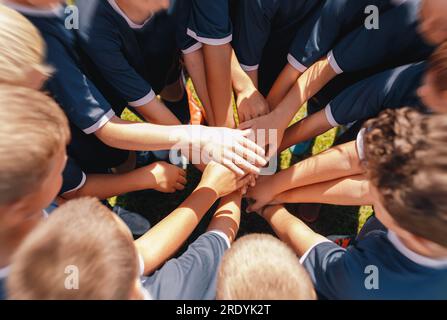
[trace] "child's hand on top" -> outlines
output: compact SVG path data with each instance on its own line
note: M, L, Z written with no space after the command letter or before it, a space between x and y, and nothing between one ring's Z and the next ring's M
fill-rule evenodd
M241 93L237 97L237 106L240 124L250 120L254 119L267 114L270 112L269 106L265 98L256 89L251 91Z
M223 166L215 162L210 162L207 166L204 172L200 183L198 188L208 188L214 190L219 198L223 197L243 188L252 182L252 178L249 174L243 177L238 176L237 174Z
M152 188L160 192L167 193L173 193L179 190L184 190L187 182L186 176L186 172L182 169L174 165L164 162L156 162L141 169L149 170L153 180L151 184Z
M264 207L269 204L273 201L276 195L272 189L272 186L270 182L269 176L261 176L257 181L255 186L248 189L246 196L246 198L250 199L250 204L246 211L253 212L257 212Z

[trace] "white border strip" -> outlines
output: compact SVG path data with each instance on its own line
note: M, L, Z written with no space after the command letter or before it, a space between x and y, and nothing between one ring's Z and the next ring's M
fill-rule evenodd
M327 56L328 61L331 66L336 73L338 74L342 74L344 72L340 67L337 62L334 56L333 51L330 51Z
M83 171L82 173L82 177L81 181L78 186L68 191L64 192L64 194L62 194L62 196L69 193L76 191L80 189L84 186L86 182L86 178L87 178L85 173Z
M213 233L219 236L224 239L228 247L228 249L231 248L231 243L227 235L223 232L219 230L212 230L207 232L212 233Z
M240 64L241 68L245 71L247 72L254 71L255 71L259 69L259 63L258 65L250 66L242 64Z
M327 120L333 128L334 127L338 127L339 125L335 119L332 112L330 103L325 108L325 113Z
M300 258L300 262L302 265L307 258L313 249L314 249L318 246L324 243L333 243L335 246L336 244L329 240L322 240L314 245L306 251L304 255Z
M188 48L184 50L182 50L182 53L185 55L189 54L201 49L203 46L203 44L199 42L196 43Z
M187 34L191 37L200 42L204 44L216 46L223 45L231 42L233 37L232 33L228 36L224 38L220 39L215 39L200 37L192 30L188 28L187 30Z
M399 252L410 260L414 262L419 265L434 269L447 269L447 258L443 259L434 259L423 256L416 253L407 248L393 231L389 231L387 236L389 240L393 245Z
M154 91L152 89L147 95L140 99L136 101L130 102L129 103L128 102L129 106L136 108L143 106L151 102L156 96Z
M95 124L88 128L83 130L84 133L87 134L91 134L95 132L101 128L115 116L115 112L111 108L106 114L102 116L100 120L95 123Z
M141 29L152 19L153 15L152 13L151 16L141 24L137 24L132 21L118 5L115 0L108 0L108 2L116 12L124 18L128 24L130 28L135 29Z
M364 140L364 137L366 130L364 127L363 129L361 129L357 137L356 142L356 146L358 155L360 160L365 160Z
M288 53L287 59L290 65L303 74L308 68L298 61L293 55L289 54Z

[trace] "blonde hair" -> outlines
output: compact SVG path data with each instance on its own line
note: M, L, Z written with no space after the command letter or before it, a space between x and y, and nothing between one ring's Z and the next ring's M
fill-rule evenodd
M65 148L70 136L68 122L61 108L48 96L44 93L23 87L17 87L6 85L0 85L0 205L7 205L15 202L37 189L50 170L51 161L56 154Z
M294 252L284 243L271 235L253 234L240 238L225 255L222 261L218 275L217 294L217 299L222 300L313 300L317 298L310 278Z
M11 271L7 281L8 299L33 300L126 300L130 298L138 280L139 270L138 257L131 233L126 228L124 224L118 223L118 217L96 199L90 198L84 198L70 201L54 211L48 219L34 230L25 240L12 258ZM67 284L70 273L78 278Z
M45 75L51 74L52 70L50 67L46 66L44 62L46 54L46 45L39 32L32 23L19 13L5 6L0 4L0 83L16 85L24 85L28 80L30 72L36 71Z

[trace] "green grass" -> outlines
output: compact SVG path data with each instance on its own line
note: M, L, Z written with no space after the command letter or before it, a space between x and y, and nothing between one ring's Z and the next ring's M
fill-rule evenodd
M172 194L164 194L153 191L136 192L110 199L111 203L120 205L128 209L141 214L150 220L152 225L157 223L181 204L188 196L197 185L200 180L200 172L193 167L188 168L188 184L186 190ZM316 231L324 235L345 234L355 234L371 214L373 210L369 207L349 207L324 205L321 210L321 215L319 220L310 226ZM254 232L269 233L273 234L273 232L266 222L261 218L254 214L249 214L244 211L245 207L244 204L239 235L240 236ZM320 136L316 139L312 149L312 154L315 155L331 147L338 132L334 129ZM280 166L282 170L301 160L293 156L289 151L284 151L280 157ZM205 231L211 217L216 207L213 207L191 237L192 240ZM137 117L127 109L123 114L123 118L128 120L139 121ZM305 115L305 108L301 108L294 121L297 121Z

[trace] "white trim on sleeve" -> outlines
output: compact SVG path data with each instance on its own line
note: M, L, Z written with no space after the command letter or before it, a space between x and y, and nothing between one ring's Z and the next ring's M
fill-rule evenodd
M333 243L335 246L336 244L329 240L323 240L317 243L307 250L305 254L301 257L300 262L302 265L307 258L313 249L314 249L318 246L324 243Z
M66 194L76 191L80 189L85 185L86 181L86 175L83 171L82 174L82 178L80 183L79 184L79 185L72 189L65 192L64 194Z
M220 39L214 39L202 37L198 36L194 31L188 28L187 30L187 34L191 37L200 42L204 44L216 46L223 45L231 42L233 37L232 33L228 36L224 38Z
M287 59L290 65L303 74L308 68L298 61L293 55L289 54L288 53Z
M241 68L246 72L255 71L259 69L259 63L258 65L250 66L242 64L240 64Z
M364 127L359 133L356 140L356 146L360 161L361 160L365 160L364 140L364 135L366 131L366 130Z
M0 279L4 279L7 278L10 272L10 266L6 266L6 267L0 269Z
M333 51L330 51L327 56L328 61L331 66L336 73L338 74L342 74L344 72L340 67L337 62L334 55Z
M229 249L230 247L231 249L231 243L229 237L223 232L219 230L210 230L212 231L208 231L208 233L213 233L219 236L224 239Z
M325 113L327 120L333 128L334 127L338 127L339 125L335 119L332 112L330 103L325 108Z
M96 122L95 124L88 128L83 130L84 133L87 134L91 134L95 132L101 128L107 123L115 116L115 112L111 109Z
M138 100L131 102L127 103L129 104L129 106L136 108L143 106L151 102L156 96L154 91L152 89L147 95Z
M138 24L132 21L119 6L116 2L115 0L108 0L108 2L115 11L125 19L128 24L130 28L135 29L141 29L152 19L153 15L153 14L146 20L142 23L144 24Z
M186 49L182 50L182 53L185 55L192 53L202 48L203 46L203 44L199 42L198 42Z

